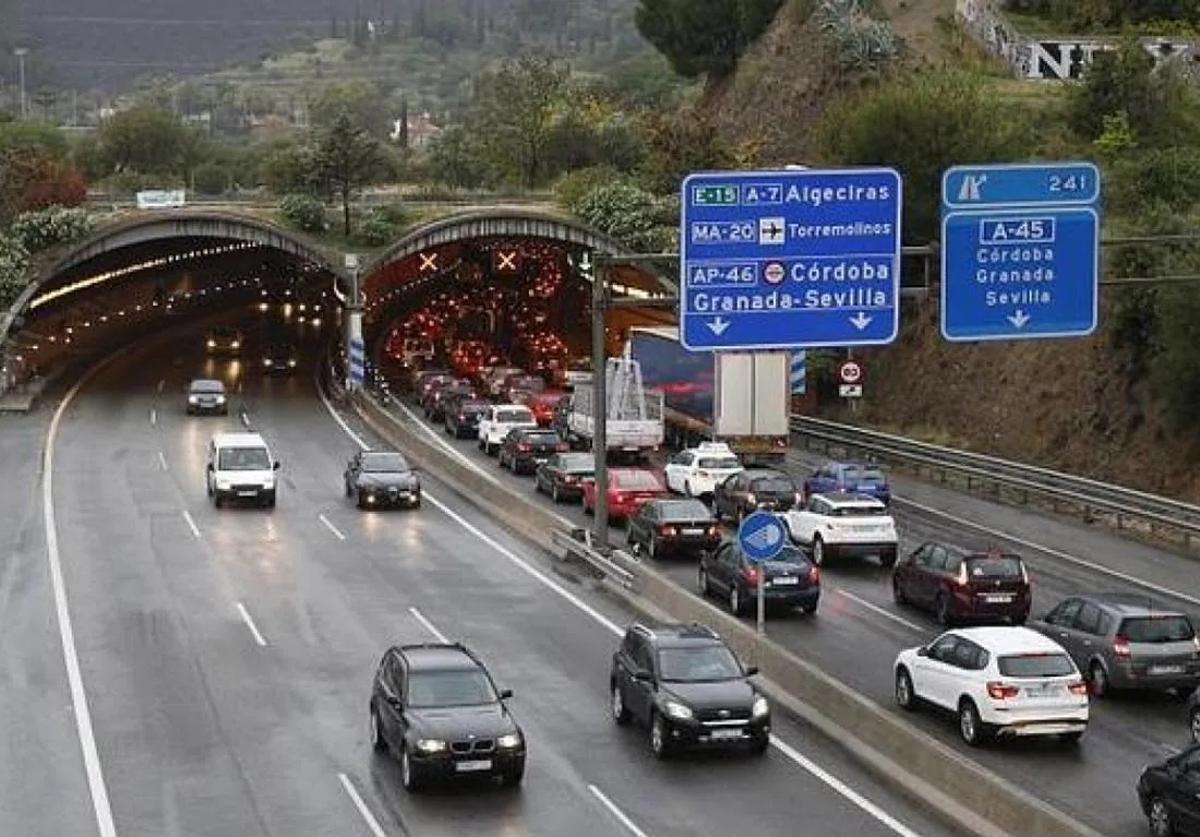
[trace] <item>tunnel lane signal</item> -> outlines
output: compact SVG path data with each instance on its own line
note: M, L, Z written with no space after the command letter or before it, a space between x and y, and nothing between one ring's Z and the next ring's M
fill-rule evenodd
M421 272L435 272L438 268L438 255L436 252L429 254L423 253L419 255L421 260L420 269Z

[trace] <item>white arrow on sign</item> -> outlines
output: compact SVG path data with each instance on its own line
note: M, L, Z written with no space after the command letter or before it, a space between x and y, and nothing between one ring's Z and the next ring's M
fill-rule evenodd
M726 329L731 325L731 322L727 321L720 317L718 317L705 325L717 336L721 336Z
M872 321L872 317L868 316L863 312L859 312L855 317L850 318L850 322L860 331L864 330Z
M1015 315L1007 317L1007 319L1016 329L1022 329L1032 318L1019 308Z

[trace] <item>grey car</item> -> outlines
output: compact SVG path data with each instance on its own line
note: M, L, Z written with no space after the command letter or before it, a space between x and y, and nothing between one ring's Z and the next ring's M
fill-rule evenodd
M1146 597L1129 594L1101 594L1072 597L1061 602L1032 626L1064 647L1090 682L1093 696L1102 696L1111 689L1169 690L1188 691L1200 685L1200 644L1191 621L1186 615L1158 605Z

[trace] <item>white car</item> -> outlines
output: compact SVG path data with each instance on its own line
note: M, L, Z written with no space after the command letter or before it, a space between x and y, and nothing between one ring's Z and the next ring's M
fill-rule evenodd
M536 429L538 425L533 413L527 406L515 404L504 404L489 407L480 420L478 428L478 447L489 455L494 455L509 432L514 429Z
M271 452L261 435L256 433L228 433L213 436L207 448L207 492L218 509L226 500L252 500L269 508L275 506L277 493L277 474L281 464L272 458Z
M1068 653L1058 644L1035 631L1022 627L980 627L948 631L926 646L900 651L894 667L896 701L903 709L914 709L921 700L957 714L961 737L970 745L977 746L993 736L1056 735L1067 741L1076 741L1084 734L1089 718L1088 688Z
M717 486L730 477L741 472L745 469L727 444L717 442L703 442L695 448L685 450L671 457L665 467L665 476L668 489L692 497L711 496Z
M896 563L898 550L898 536L894 520L882 502L870 496L851 494L827 495L813 494L803 507L790 510L781 515L794 542L808 550L815 564L822 565L826 558L877 555L883 567L892 567Z

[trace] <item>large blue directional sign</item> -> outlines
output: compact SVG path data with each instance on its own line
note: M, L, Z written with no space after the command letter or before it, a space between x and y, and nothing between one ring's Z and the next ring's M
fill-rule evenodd
M786 545L788 536L783 522L775 515L759 510L746 517L738 529L737 537L743 555L752 562L768 561L776 557Z
M943 177L941 332L950 341L1011 340L1091 335L1098 323L1100 174L1093 164L1072 162L1055 164L962 166L949 169Z
M902 187L900 175L894 169L847 169L696 173L685 179L682 190L680 340L691 351L781 349L807 347L874 345L893 342L898 330Z

